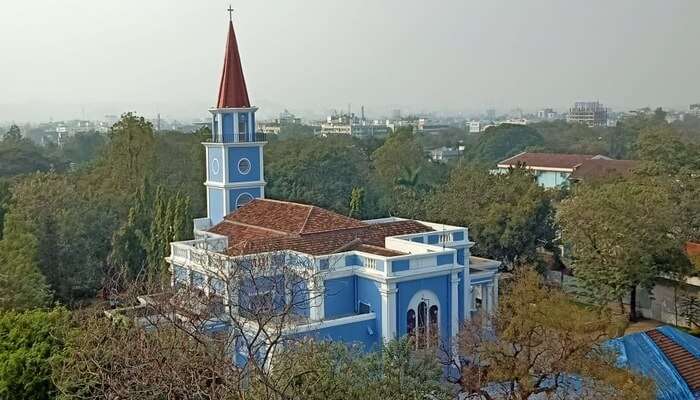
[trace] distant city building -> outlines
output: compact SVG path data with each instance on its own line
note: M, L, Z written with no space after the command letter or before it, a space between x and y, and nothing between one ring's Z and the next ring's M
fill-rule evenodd
M607 125L608 121L608 109L599 102L576 102L574 107L570 108L569 113L567 116L567 122L572 123L577 123L586 125L590 127L603 127Z
M529 121L525 118L511 118L499 123L499 125L505 123L505 124L520 125L527 125Z
M478 133L482 132L482 125L483 125L481 121L468 121L467 124L468 132L471 133Z
M357 116L353 113L349 114L337 114L327 117L326 122L321 124L320 134L323 136L334 135L345 135L362 137L369 136L380 136L388 134L390 128L386 124L382 124L377 121L371 123L365 119Z
M545 108L543 109L538 111L537 114L537 118L544 121L550 121L555 120L560 118L558 113L551 108Z
M430 150L427 152L429 157L431 161L436 162L447 162L451 160L459 158L464 151L465 146L461 145L457 147L450 147L442 146L442 147Z
M260 122L257 126L257 131L266 134L271 134L278 135L281 131L282 127L286 125L298 125L302 124L301 118L297 117L292 113L285 109L282 113L280 113L278 118L272 121Z
M486 115L488 120L492 120L492 121L496 119L496 110L492 108L486 111Z
M423 133L434 134L441 132L450 127L448 125L434 122L426 118L419 118L417 122L417 130Z
M694 103L696 104L691 104L689 107L689 113L697 117L700 117L700 103Z

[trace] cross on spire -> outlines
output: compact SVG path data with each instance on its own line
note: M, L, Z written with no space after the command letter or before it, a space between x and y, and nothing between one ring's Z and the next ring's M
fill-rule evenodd
M229 7L227 10L229 13L230 21L232 21L232 14L234 10L231 6L230 4Z

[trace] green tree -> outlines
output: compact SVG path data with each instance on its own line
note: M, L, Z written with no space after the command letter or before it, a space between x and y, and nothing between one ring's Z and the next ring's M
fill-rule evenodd
M19 142L22 139L22 135L20 129L16 124L12 124L9 129L5 134L3 137L3 140Z
M0 310L25 310L46 305L50 299L49 288L44 277L40 271L38 263L38 245L36 237L23 229L22 224L12 220L13 216L10 216L4 228L3 238L0 242Z
M475 162L488 164L489 166L496 162L524 151L533 147L539 147L544 144L544 140L541 134L532 127L521 125L502 124L498 126L489 128L483 133L479 137L477 145L467 151L466 158Z
M327 208L346 215L349 213L349 199L353 188L366 186L369 177L369 158L357 139L349 137L331 136L333 137L296 137L284 140L271 141L265 148L265 177L268 183L266 187L266 196L273 198L312 204ZM367 202L371 201L372 197L368 189ZM366 210L373 210L369 203Z
M364 188L353 188L350 198L350 209L349 216L351 217L355 216L356 217L362 214L365 192Z
M65 342L70 332L70 314L66 309L58 308L53 310L37 310L21 312L5 312L0 315L0 398L7 399L47 400L56 398L57 392L52 380L52 365L62 360Z
M686 274L690 267L688 260L681 250L685 240L682 230L681 214L668 192L660 182L654 179L641 180L616 182L592 187L579 187L572 197L562 202L557 215L564 239L573 249L573 268L577 281L586 296L602 303L618 301L621 307L626 294L630 296L630 320L636 320L636 292L638 285L651 289L656 278L663 273Z
M419 174L421 169L427 162L423 150L415 139L411 129L407 129L399 128L387 138L384 144L375 151L372 155L372 164L377 177L380 184L389 190L393 189L398 182L403 179L403 183L407 183L416 186L419 182Z
M252 398L282 399L287 398L297 398L325 400L356 399L452 399L449 387L442 384L442 369L435 355L424 354L413 351L409 341L406 338L390 342L379 351L370 353L363 353L359 348L340 343L306 341L290 345L286 351L275 358L272 373L268 380L276 383L277 391L271 391L269 385L255 384L251 390Z
M476 245L472 251L476 254L502 260L507 267L511 268L521 264L539 262L538 248L551 246L554 237L553 220L553 208L548 194L536 184L531 174L524 169L517 169L505 174L492 174L485 170L468 168L454 170L446 184L435 189L429 199L426 207L428 219L454 225L469 227L469 232Z
M449 378L461 388L460 397L472 396L489 400L514 399L522 400L547 398L566 399L570 398L634 400L655 398L652 381L615 365L616 356L605 350L604 343L611 338L617 337L625 325L605 308L596 309L584 307L568 298L563 292L546 286L538 274L531 269L523 268L504 287L504 294L499 301L497 313L489 322L492 329L484 329L483 320L468 322L460 332L456 345L464 361L454 366L459 373Z
M93 297L101 286L111 235L116 226L114 212L109 206L108 199L102 200L80 192L70 177L53 173L39 173L27 177L13 186L13 199L7 218L15 225L12 229L30 234L36 238L37 254L37 264L58 300L67 304L71 304L80 299Z
M65 164L48 155L45 150L41 148L28 139L22 137L17 126L13 125L0 142L0 178L9 177L41 171L57 170L61 170L65 169Z

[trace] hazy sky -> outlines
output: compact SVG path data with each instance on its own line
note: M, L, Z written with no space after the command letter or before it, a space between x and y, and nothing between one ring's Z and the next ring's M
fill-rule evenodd
M370 115L391 109L477 111L490 107L534 109L545 106L563 108L577 100L597 99L617 109L658 105L682 107L700 100L700 5L699 0L423 0L252 0L233 2L235 23L251 100L269 115L285 107L300 113L365 105ZM0 41L0 122L87 117L98 118L105 114L133 110L150 116L160 111L164 116L186 118L204 116L215 101L226 36L228 0L1 0Z

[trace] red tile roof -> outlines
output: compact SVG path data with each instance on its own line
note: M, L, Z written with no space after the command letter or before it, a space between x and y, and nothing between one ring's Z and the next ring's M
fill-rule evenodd
M341 229L360 228L368 225L364 222L351 218L311 205L265 199L255 199L245 206L226 216L225 220L277 231L289 234L307 234Z
M498 167L506 167L510 166L515 167L522 165L533 168L542 168L573 169L587 160L597 157L596 155L572 154L548 153L534 153L524 152L502 161L498 163Z
M577 167L571 175L571 179L596 179L613 177L626 176L630 175L633 169L637 166L637 162L632 160L595 159L585 160L585 161Z
M219 89L219 94L217 104L217 108L245 108L250 107L250 102L244 77L236 38L232 22L230 22L229 26L225 57L221 79Z
M209 229L210 232L227 236L229 240L228 254L239 255L270 251L292 250L314 255L322 255L345 251L356 250L384 256L394 256L404 254L385 248L385 237L432 231L430 227L413 220L405 220L374 224L370 224L313 206L295 203L263 199L256 199L230 214L220 223Z
M700 358L696 357L691 353L673 340L657 329L646 332L646 334L666 356L676 369L681 376L686 382L692 392L700 391Z

